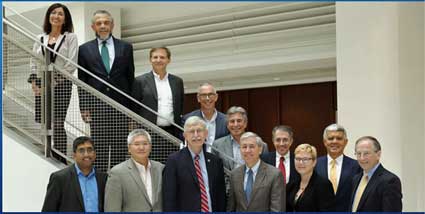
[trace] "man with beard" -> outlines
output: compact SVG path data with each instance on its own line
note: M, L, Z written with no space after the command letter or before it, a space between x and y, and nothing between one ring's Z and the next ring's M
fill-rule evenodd
M134 68L133 49L132 45L116 38L112 36L112 32L114 25L114 21L110 13L104 10L99 10L94 13L91 26L96 35L96 39L88 42L79 47L78 64L90 72L93 76L79 68L78 75L79 79L124 106L130 108L130 100L114 89L98 80L98 78L103 80L125 93L130 95L130 93L134 78ZM98 146L98 160L95 164L99 170L104 171L113 166L125 160L127 150L125 141L128 130L128 122L125 116L113 108L108 104L95 97L84 90L79 90L80 108L82 118L86 123L90 123L91 132L91 136ZM110 153L112 160L107 160Z

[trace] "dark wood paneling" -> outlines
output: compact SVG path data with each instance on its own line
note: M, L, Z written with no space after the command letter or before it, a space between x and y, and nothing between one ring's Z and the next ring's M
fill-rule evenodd
M183 115L191 112L196 109L199 109L200 107L200 106L197 100L197 94L195 93L193 94L186 94L184 100L184 104Z

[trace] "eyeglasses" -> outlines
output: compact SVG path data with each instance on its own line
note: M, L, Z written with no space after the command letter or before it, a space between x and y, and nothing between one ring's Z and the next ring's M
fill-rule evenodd
M366 158L370 156L373 152L372 152L366 151L368 152L355 152L354 155L358 158L362 157L362 156Z
M295 158L295 161L302 163L306 163L314 159L312 158Z
M84 155L87 151L87 154L92 154L94 152L94 148L90 147L88 148L81 148L77 149L77 152L82 155Z
M201 99L205 99L203 100L213 98L218 94L214 93L210 93L206 94L200 94L196 95Z

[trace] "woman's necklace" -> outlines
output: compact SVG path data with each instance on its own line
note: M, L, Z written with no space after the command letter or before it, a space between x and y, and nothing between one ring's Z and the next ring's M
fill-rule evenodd
M50 35L51 39L52 42L55 43L57 39L60 34L56 34L58 35Z

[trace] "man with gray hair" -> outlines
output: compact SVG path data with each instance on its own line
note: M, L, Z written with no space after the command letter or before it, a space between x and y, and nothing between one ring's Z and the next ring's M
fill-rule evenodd
M211 83L203 83L198 87L197 100L200 104L200 109L195 110L183 116L183 122L191 116L197 116L201 118L206 122L208 131L208 136L206 140L207 151L211 153L211 146L216 139L223 137L229 134L229 132L226 126L226 117L223 113L216 110L215 105L218 99L218 95L214 87Z
M212 154L205 151L203 148L208 132L205 121L197 116L192 116L187 119L184 125L184 136L188 146L170 155L167 160L163 175L163 207L165 212L221 212L225 211L225 193L224 170L222 162L219 158Z
M114 89L100 81L99 79L103 80L126 94L130 95L131 90L134 78L134 69L133 48L131 44L113 37L112 33L114 26L114 21L110 13L104 10L98 10L93 15L91 27L95 33L96 39L87 42L79 47L78 64L90 72L90 74L81 69L78 70L78 78L101 93L102 93L124 106L130 108L130 100ZM97 143L97 160L95 164L97 169L103 171L107 171L108 165L113 166L125 160L126 148L124 141L128 132L128 121L126 116L88 92L80 88L79 93L79 100L81 116L84 122L89 123L93 140ZM108 159L110 154L111 160Z
M241 155L240 150L240 138L247 128L248 120L247 114L245 109L241 107L237 106L233 106L228 109L226 115L227 123L227 127L230 133L230 134L226 136L216 140L213 144L213 148L212 152L220 157L223 161L224 166L228 169L231 170L245 163ZM263 141L262 151L263 153L268 151L267 145Z
M131 158L117 165L111 169L108 181L107 182L105 192L105 212L162 212L162 173L164 165L153 160L149 160L149 155L152 149L151 137L148 132L142 129L134 129L128 136L127 140L128 148Z
M323 142L328 154L318 158L315 170L321 176L330 180L332 184L336 198L335 206L333 210L341 212L349 212L350 200L350 194L352 190L352 180L354 176L361 171L357 161L345 155L344 154L344 149L348 142L346 131L344 127L338 124L331 124L324 129L323 136Z
M259 158L263 147L263 142L259 136L251 132L245 132L240 138L241 154L245 162L245 164L233 170L230 176L230 196L227 211L232 212L284 212L286 209L286 199L284 179L282 173L276 168L264 162Z

